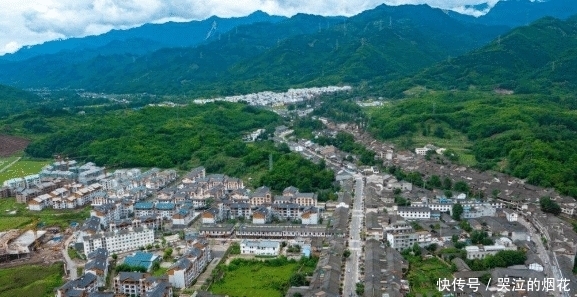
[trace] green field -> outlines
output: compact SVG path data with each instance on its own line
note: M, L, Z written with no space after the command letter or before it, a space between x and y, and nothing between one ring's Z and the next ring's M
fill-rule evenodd
M54 296L53 290L63 284L62 273L63 275L63 265L60 263L49 266L27 265L10 268L0 269L0 297L29 296Z
M32 161L20 160L2 172L0 172L0 184L7 180L14 178L21 177L28 175L35 174L39 173L42 168L50 162L48 161ZM0 165L0 170L11 163L16 157L12 158L3 158L2 160L12 159L13 160L8 162L4 161L4 165Z
M223 268L224 273L224 277L213 284L208 290L214 294L221 294L233 297L256 296L284 296L289 286L289 280L294 273L298 271L309 275L313 272L317 262L316 259L309 259L308 263L292 261L287 261L286 258L265 261L253 260L235 259L231 263ZM281 263L280 265L272 264L276 261Z
M450 267L437 258L421 259L421 257L409 256L409 264L410 262L409 272L407 278L411 287L411 291L410 296L442 296L437 287L437 281L443 278L452 279L452 272Z
M15 198L8 198L4 199L0 199L0 231L21 227L31 222L34 217L37 217L44 227L57 226L64 228L68 227L72 221L79 223L89 217L90 206L86 206L85 208L72 210L61 210L47 209L40 211L29 211L26 205L17 203Z

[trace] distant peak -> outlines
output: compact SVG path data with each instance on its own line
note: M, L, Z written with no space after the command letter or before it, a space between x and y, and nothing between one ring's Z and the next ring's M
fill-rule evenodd
M250 16L270 16L269 14L261 10L258 10L254 12L249 15Z

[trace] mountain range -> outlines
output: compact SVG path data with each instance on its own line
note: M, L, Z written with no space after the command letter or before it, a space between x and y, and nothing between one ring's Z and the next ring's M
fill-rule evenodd
M270 21L257 22L239 26L208 41L203 42L194 47L163 48L150 53L116 53L95 55L89 50L79 50L77 55L67 51L45 55L40 55L25 60L0 63L0 82L24 88L75 88L106 92L126 93L143 92L161 94L191 94L203 96L225 95L271 89L285 89L292 86L345 83L355 83L379 77L387 79L404 76L451 56L459 55L481 46L508 30L502 26L488 26L458 21L440 10L425 5L381 6L349 18L319 16L299 14L287 19L272 17Z
M141 93L210 96L238 94L266 90L280 90L292 87L334 84L349 84L381 89L386 86L386 95L397 96L406 88L421 84L439 88L466 88L472 85L489 88L503 88L526 92L546 86L528 82L530 78L564 88L574 79L564 71L573 65L571 17L566 22L548 17L528 26L512 29L524 14L525 21L547 14L563 19L576 8L566 0L535 1L523 0L498 2L486 15L476 18L432 8L426 5L380 6L348 18L298 14L290 18L269 15L259 11L245 17L226 19L212 17L206 20L184 23L151 24L132 29L112 31L103 35L49 42L0 57L0 83L22 88L77 89L111 93Z
M439 90L449 90L454 89L465 90L473 88L488 90L500 89L527 94L538 93L536 94L569 93L574 94L577 89L577 36L577 15L566 20L561 20L549 17L538 20L529 26L519 27L500 37L483 47L466 54L430 67L411 77L404 80L390 83L388 89L391 95L398 95L405 90L420 85Z

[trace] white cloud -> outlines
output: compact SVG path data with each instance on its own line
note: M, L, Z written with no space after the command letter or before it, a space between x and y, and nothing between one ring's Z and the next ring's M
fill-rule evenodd
M146 23L161 23L167 21L201 20L214 15L224 17L243 16L259 9L271 14L291 16L299 12L326 15L341 15L350 16L383 3L390 5L413 4L421 4L426 3L434 7L457 10L468 13L476 13L465 5L482 4L485 0L330 0L319 1L299 0L44 0L40 1L28 0L1 0L0 5L0 54L14 52L20 46L32 45L55 39L100 34L116 28L130 28ZM490 7L499 0L490 0Z

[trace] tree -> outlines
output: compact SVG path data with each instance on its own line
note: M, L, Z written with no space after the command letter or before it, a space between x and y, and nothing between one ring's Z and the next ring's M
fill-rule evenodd
M449 177L445 177L443 180L443 189L446 190L451 190L453 185L451 179Z
M451 216L454 220L459 221L461 220L461 216L464 210L463 211L463 206L459 203L455 203L457 204L454 204L453 203Z
M306 276L302 273L295 273L290 277L289 282L291 286L300 287L298 286L303 286L307 285Z
M453 194L451 190L445 190L444 193L445 197L449 198L449 199L453 197Z
M114 259L112 260L115 260L116 261L118 257L118 255L114 253L110 256Z
M165 249L163 257L165 259L170 259L173 253L173 249L172 248L169 248Z
M156 271L160 269L160 263L159 261L155 261L153 264L151 269L153 270L151 271Z
M345 258L349 258L351 254L350 250L346 249L343 253L343 257Z
M459 181L454 184L454 190L458 192L468 193L469 191L469 187L467 183L463 181Z
M356 282L356 288L355 290L356 294L360 296L363 295L365 290L364 285L362 282L358 282L357 284Z
M556 215L559 215L561 212L561 207L554 201L549 197L541 197L539 201L540 205L542 211Z
M436 243L432 243L428 245L424 248L428 251L432 253L433 253L437 250L438 246Z

